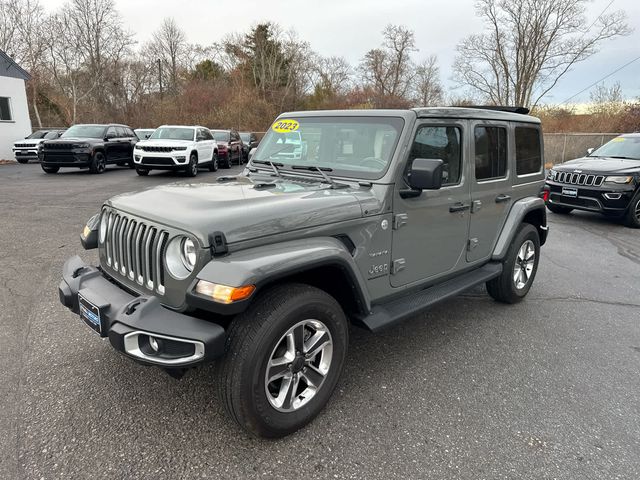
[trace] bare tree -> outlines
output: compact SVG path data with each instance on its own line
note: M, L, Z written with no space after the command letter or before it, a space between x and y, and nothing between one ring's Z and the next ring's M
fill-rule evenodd
M416 51L414 32L402 26L389 25L383 31L384 41L380 48L370 50L365 56L360 65L359 69L362 75L365 86L372 88L378 95L405 98L409 93L411 82L415 73L415 67L411 59L411 53Z
M417 66L414 80L416 101L419 106L433 106L440 105L443 100L443 89L440 80L440 72L437 63L437 57L431 54L427 59Z
M313 61L314 85L319 86L325 91L335 95L345 94L352 86L353 69L346 59L342 57L331 56L333 57L319 57Z
M180 71L187 66L187 59L190 49L184 31L180 29L173 18L165 18L159 29L153 33L153 38L148 46L151 61L160 60L165 73L165 77L164 81L168 87L167 90L174 94L178 92L179 76Z
M16 55L15 47L17 46L16 41L16 19L19 15L18 2L17 0L0 0L0 49L4 51L14 59Z
M588 0L477 0L477 15L485 19L487 26L485 33L470 35L457 46L458 54L454 63L454 70L458 83L468 87L486 100L495 104L535 106L576 63L583 61L595 53L604 40L627 34L628 30L623 12L603 13L591 23L587 21L585 13Z

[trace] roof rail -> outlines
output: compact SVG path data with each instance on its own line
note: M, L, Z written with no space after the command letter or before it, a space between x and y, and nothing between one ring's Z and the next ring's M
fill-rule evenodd
M526 115L529 114L530 110L529 108L518 106L468 106L467 108L483 109L488 110L500 111L513 113Z

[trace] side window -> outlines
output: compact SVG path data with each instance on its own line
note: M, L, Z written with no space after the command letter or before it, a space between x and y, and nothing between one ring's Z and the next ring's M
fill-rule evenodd
M8 97L0 97L0 121L9 121L13 120L12 115L11 109L10 98Z
M127 128L125 129L126 133L126 136L129 137L136 137L135 133L129 128Z
M213 140L213 137L211 133L208 129L203 129L204 137L207 140Z
M475 128L475 178L478 180L485 180L505 177L507 169L507 132L506 128L500 127L489 127L479 126Z
M106 132L105 136L108 138L115 138L118 136L114 127L109 127Z
M540 136L540 132L538 128L522 127L515 127L515 143L516 175L522 175L541 172L542 160Z
M116 134L118 138L123 138L127 137L127 134L124 128L122 127L116 127Z
M445 186L458 184L461 178L462 155L461 142L461 131L459 127L445 126L425 126L419 127L411 150L408 165L408 169L415 158L434 159L441 159L443 162L443 174L442 185Z

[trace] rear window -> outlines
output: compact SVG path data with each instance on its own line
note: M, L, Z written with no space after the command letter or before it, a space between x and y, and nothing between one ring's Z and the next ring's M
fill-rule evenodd
M488 127L480 126L475 128L475 176L477 180L487 180L505 177L507 169L507 132L505 128L501 127Z
M539 129L527 127L515 127L515 145L516 167L516 175L523 175L540 172L542 165L542 159L540 135Z

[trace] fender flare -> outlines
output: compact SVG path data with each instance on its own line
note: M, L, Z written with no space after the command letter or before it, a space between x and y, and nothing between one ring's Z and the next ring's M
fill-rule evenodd
M541 234L541 246L546 242L546 233L548 229L546 221L546 209L544 199L537 197L526 197L515 202L510 211L504 224L494 248L492 256L492 260L497 261L501 261L506 254L519 226L524 220L526 216L533 212L540 211L542 220L539 225L535 225Z
M341 241L331 237L319 237L288 241L240 250L221 257L216 257L201 269L195 278L215 283L237 287L247 285L255 285L258 291L266 285L283 278L321 267L331 266L340 268L348 277L360 309L368 313L371 308L371 301L365 282L352 256Z

